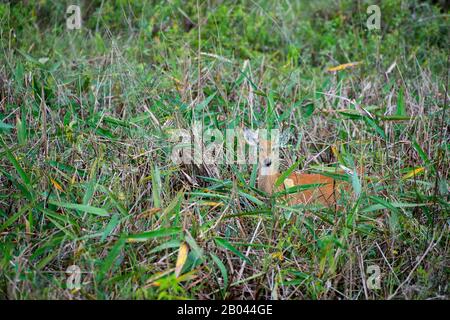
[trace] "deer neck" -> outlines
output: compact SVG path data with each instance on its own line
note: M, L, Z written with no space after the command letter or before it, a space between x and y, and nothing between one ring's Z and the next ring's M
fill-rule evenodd
M275 171L273 172L263 172L267 174L262 174L261 170L260 173L258 180L258 184L260 189L269 194L272 194L274 190L274 185L276 181L280 175L280 173Z

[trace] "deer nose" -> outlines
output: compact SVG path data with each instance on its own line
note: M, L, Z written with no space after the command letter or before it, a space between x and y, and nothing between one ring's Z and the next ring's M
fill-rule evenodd
M266 160L265 158L263 162L264 166L268 167L271 166L272 162L270 158L267 158Z

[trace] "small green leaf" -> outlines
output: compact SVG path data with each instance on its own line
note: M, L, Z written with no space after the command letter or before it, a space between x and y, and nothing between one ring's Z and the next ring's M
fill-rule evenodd
M16 158L8 147L3 141L3 139L0 139L0 143L5 150L6 151L6 155L9 161L10 161L17 171L19 175L23 181L29 192L32 193L31 180L20 165Z
M310 117L313 113L315 109L314 103L311 102L304 105L301 105L301 112L302 116L306 119Z
M223 263L215 254L211 253L210 254L210 255L215 264L217 265L221 273L223 280L223 285L222 292L224 293L228 286L228 275L227 270L224 264Z
M12 129L13 128L15 127L11 125L3 122L3 121L0 120L0 130L3 130L8 131Z
M127 237L127 241L130 242L142 242L147 241L151 239L163 237L168 236L170 236L181 233L181 228L174 227L172 228L162 228L155 230L141 233L137 234L128 235Z
M53 201L55 200L49 200L49 204L68 209L73 209L81 212L85 212L100 216L109 216L109 215L108 211L102 208L99 208L88 205L79 204L63 202Z
M158 166L155 165L152 171L152 193L154 205L155 208L160 208L161 206L161 181L160 172Z
M247 263L252 264L250 260L239 251L230 243L226 240L222 238L217 238L219 237L215 238L215 241L217 245L231 251L242 259L246 261Z
M286 189L282 191L274 193L273 196L275 198L289 194L291 194L301 192L303 191L318 188L327 185L327 183L316 183L312 184L308 184L296 185L292 187Z
M397 99L397 105L396 116L401 116L399 117L407 116L405 103L404 96L403 88L400 88Z
M275 189L281 185L285 180L299 165L302 160L303 159L300 159L291 166L284 172L279 176L274 185Z
M362 189L360 180L356 171L357 170L353 170L353 174L351 175L352 185L354 191L357 198L360 196L361 192Z
M163 250L172 248L176 248L180 247L181 241L176 239L172 239L156 247L149 251L151 254L159 252Z
M376 122L376 120L369 118L371 117L366 116L364 117L363 118L364 122L367 124L377 133L385 140L387 139L384 129Z
M216 94L216 92L214 93L207 98L196 106L195 109L196 111L200 111L204 109L211 101L215 96Z
M185 236L185 239L194 254L196 258L202 261L204 260L203 253L203 251L192 236L187 232Z
M126 242L124 237L120 237L111 249L107 256L101 265L100 268L98 275L98 281L102 281L105 275L110 269L115 260L120 253Z
M101 238L101 242L105 241L108 236L114 228L118 225L119 221L119 216L118 214L114 214L111 218L110 221L107 226L106 226Z
M410 208L427 206L430 204L412 203L405 203L393 202L389 204L395 208ZM366 213L373 212L378 210L382 210L386 208L386 204L381 204L377 204L371 205L361 210L361 213Z
M399 224L398 223L398 216L399 212L397 208L390 203L379 197L373 196L369 196L370 199L379 204L383 206L391 211L391 214L389 220L390 226L393 231L394 231L398 228Z
M25 144L27 140L27 132L25 124L26 123L19 118L21 117L17 117L16 127L17 135L18 140L21 145Z

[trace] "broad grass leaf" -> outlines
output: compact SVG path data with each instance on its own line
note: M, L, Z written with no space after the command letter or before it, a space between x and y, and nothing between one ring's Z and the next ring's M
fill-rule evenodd
M180 234L182 230L180 230L182 229L177 227L173 227L171 228L162 228L155 230L145 232L136 234L128 235L127 238L127 242L144 242L152 239Z
M229 250L238 256L242 259L246 261L247 263L252 264L250 260L239 251L230 243L226 240L225 239L216 237L215 239L214 239L217 245L228 250Z
M96 215L101 216L108 216L110 215L106 209L95 207L88 205L78 204L72 203L62 202L51 200L47 201L53 205L64 208L76 210L81 212L85 212Z

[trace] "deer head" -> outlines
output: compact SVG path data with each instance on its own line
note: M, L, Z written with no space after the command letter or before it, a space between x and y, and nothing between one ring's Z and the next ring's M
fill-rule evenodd
M259 188L266 192L270 194L273 192L273 186L275 182L279 175L278 167L279 165L278 152L278 147L275 143L274 145L271 140L259 139L259 130L253 130L246 128L244 130L244 137L247 143L252 146L258 146L258 154L259 152L258 161L258 184Z

